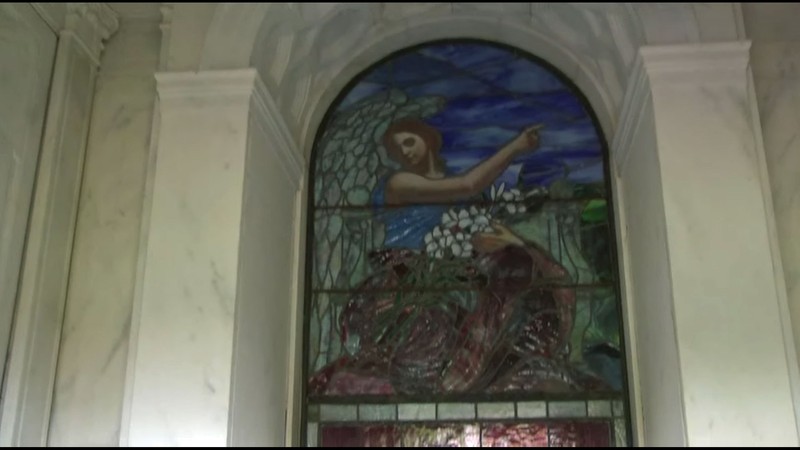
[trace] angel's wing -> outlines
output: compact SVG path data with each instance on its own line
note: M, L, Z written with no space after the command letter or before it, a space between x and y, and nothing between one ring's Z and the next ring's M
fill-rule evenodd
M368 252L383 247L384 237L384 225L373 219L373 210L370 206L373 193L380 180L396 168L380 142L385 131L393 121L407 117L425 118L438 113L444 105L443 99L436 97L410 98L398 89L374 95L335 113L325 125L325 129L317 144L315 164L313 200L315 204L314 231L314 270L312 281L315 288L330 289L350 289L359 284L369 273ZM340 355L343 349L337 339L330 339L331 332L336 333L338 313L347 296L341 295L337 298L332 294L320 294L312 304L311 319L319 322L316 328L320 330L319 343L312 342L312 366L318 368Z
M395 168L380 143L382 135L393 121L406 117L428 117L440 111L443 103L439 97L426 97L411 99L398 89L372 96L345 110L336 113L328 123L318 144L314 185L314 199L317 211L314 221L317 252L316 282L327 287L345 288L353 286L360 280L352 278L363 274L366 267L365 251L382 247L384 236L382 224L372 220L372 209L365 207L371 204L373 192L380 180Z

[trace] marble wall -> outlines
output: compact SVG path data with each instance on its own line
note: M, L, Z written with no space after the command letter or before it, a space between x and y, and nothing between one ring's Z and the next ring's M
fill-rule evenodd
M781 256L796 349L800 349L800 173L800 95L800 36L791 36L798 34L796 24L792 23L782 35L776 35L775 29L756 30L752 50L752 64L767 163L769 172ZM796 7L798 15L800 9Z
M795 407L798 378L791 336L785 332L785 300L776 247L777 240L771 224L772 211L763 153L749 71L749 42L729 42L715 44L641 47L642 70L635 70L618 134L613 144L623 220L623 256L628 310L634 335L644 434L643 445L798 445Z
M139 235L155 93L154 73L157 66L160 44L159 23L151 20L126 20L106 46L97 80L77 221L67 303L58 362L48 445L61 446L80 445L113 446L118 445L136 265L139 252Z
M797 388L796 359L786 357L792 339L785 340L781 276L776 271L773 249L774 233L770 226L769 191L764 181L763 152L753 113L756 103L749 91L747 67L747 45L733 42L727 50L721 43L714 52L699 48L684 75L671 77L671 69L680 74L682 59L662 59L663 81L651 74L665 211L676 335L679 352L687 444L693 446L730 445L798 445L793 393Z
M193 73L159 73L157 78L159 97L157 155L148 175L152 177L152 201L146 221L146 236L141 244L144 258L141 292L135 299L133 326L131 331L132 353L128 359L131 373L128 379L130 396L126 401L129 417L123 424L122 444L134 446L168 445L173 446L200 445L221 446L227 443L231 386L234 322L236 310L245 154L248 116L246 92L229 99L227 87L238 93L238 85L219 87L215 78Z
M0 4L0 101L0 362L5 362L10 335L26 233L48 97L47 93L53 68L56 45L56 35L37 14L29 4ZM0 368L0 380L3 379L4 363Z
M246 115L209 110L195 118L191 107L172 112L163 122L175 129L164 136L160 156L157 191L170 195L154 199L156 232L151 238L145 295L160 300L147 303L141 330L132 322L147 171L161 35L155 20L125 21L107 46L99 75L85 168L49 436L49 445L185 444L280 443L285 403L287 367L265 364L265 355L286 361L289 307L276 308L257 301L262 290L277 298L288 293L289 266L275 267L274 277L259 278L258 265L290 259L288 247L262 261L268 249L258 228L274 228L276 240L289 241L292 232L265 211L290 208L289 191L283 193L275 160L263 159L265 179L249 178L241 153L231 160L231 148L268 147L271 138L262 136L244 144ZM652 443L713 443L727 429L743 430L734 436L754 437L740 420L771 421L787 429L784 399L753 399L749 412L782 409L780 420L769 417L732 418L745 400L737 402L734 383L720 390L698 388L715 384L708 369L723 363L734 373L741 355L725 351L719 361L708 361L709 347L724 347L724 332L735 327L734 341L749 342L746 324L727 314L722 306L734 298L737 310L752 308L757 317L758 305L744 298L748 285L734 285L742 295L706 297L711 313L723 313L718 336L696 334L707 311L695 305L697 281L687 268L667 273L668 248L659 253L645 246L632 249L628 257L637 262L628 275L637 281L631 295L652 307L632 312L634 321L644 325L634 337L645 353L638 359L643 381L645 435ZM267 80L303 149L310 149L310 132L335 92L328 87L358 70L345 55L363 42L364 36L353 27L343 43L329 37L355 19L369 17L374 37L412 17L453 13L452 5L294 7L275 17L276 25L259 38L272 44L252 58L270 76ZM800 336L800 187L796 173L800 164L800 64L800 45L793 41L755 41L752 60L783 261L795 325L795 336ZM672 160L659 161L655 151L632 154L627 164L639 167L638 177L621 184L621 207L629 212L623 242L666 242L667 222L679 240L671 247L684 261L725 248L727 241L708 239L686 248L697 236L683 233L698 216L713 222L698 204L686 204L680 176L691 173L700 184L702 175L681 165L693 156L677 152ZM575 15L553 8L537 18L566 33L558 39L575 44L574 30L585 28L601 38L599 54L579 41L597 79L608 81L612 107L618 107L634 49L645 40L660 40L658 30L621 30L613 24L623 13L588 11ZM166 68L192 70L201 54L205 31L214 20L215 4L200 7L193 15L178 14L189 7L176 4ZM673 288L681 290L679 309L684 355L676 353L675 313L662 297L646 295L652 288L666 295ZM688 376L692 416L689 436L669 433L686 425L679 399L681 376ZM130 424L125 424L126 367L131 360L136 374ZM691 38L730 39L737 30L702 28L687 31ZM667 172L672 190L640 190L658 170ZM757 372L740 372L750 377L775 372L776 353L750 349L768 361ZM245 190L270 189L281 200L275 203L256 194L243 199L232 186L246 184ZM635 147L652 148L656 122L647 123ZM747 96L738 91L716 103L730 110ZM755 339L762 345L780 342L773 330ZM476 15L485 13L486 6L458 5ZM137 338L142 358L137 361L128 354ZM703 415L729 404L731 415ZM677 360L681 355L691 368L681 375ZM254 299L237 312L236 297ZM257 318L267 316L274 326L259 328ZM528 10L526 23L510 18L515 27L533 24ZM780 325L772 319L761 323L766 330ZM515 5L502 6L507 16L514 16ZM230 178L204 178L203 171ZM316 30L307 26L316 22L329 24ZM237 249L245 241L253 243L239 254ZM269 349L253 344L270 339ZM628 46L627 51L613 52L614 46ZM278 380L271 386L261 382L266 378ZM253 214L240 214L238 203ZM724 210L723 217L743 218ZM783 377L771 385L787 386ZM234 355L241 365L230 368ZM725 271L716 271L721 285ZM757 274L763 288L766 274ZM262 419L271 425L259 428Z
M649 445L685 446L686 438L683 434L680 366L672 307L672 295L663 198L655 133L655 118L650 101L646 102L636 114L640 119L628 142L623 144L630 152L616 172L624 172L626 177L615 177L614 188L618 221L619 249L625 289L623 297L627 324L628 339L633 341L628 350L637 357L630 363L636 374L632 379L634 420L640 443L646 438Z
M256 106L251 108L248 130L247 157L245 167L234 339L233 367L231 377L231 399L228 443L233 446L283 446L285 442L287 405L291 384L289 380L291 355L290 338L293 327L291 310L300 303L293 285L295 280L297 255L295 248L296 237L306 235L297 226L295 209L300 170L289 176L280 156L297 151L290 148L276 149L282 141L263 125L268 114Z

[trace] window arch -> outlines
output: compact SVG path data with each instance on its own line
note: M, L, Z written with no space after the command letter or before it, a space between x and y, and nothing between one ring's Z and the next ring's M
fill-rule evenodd
M303 443L307 445L501 446L630 445L630 430L625 359L609 180L607 144L590 105L569 79L543 60L506 45L468 39L433 41L396 52L362 72L340 94L325 117L314 144L310 188L303 360Z

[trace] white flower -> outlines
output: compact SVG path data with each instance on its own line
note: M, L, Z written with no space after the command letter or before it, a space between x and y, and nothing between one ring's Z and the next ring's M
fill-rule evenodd
M527 197L533 197L542 195L546 193L545 189L544 188L539 186L532 189L524 196Z
M444 212L442 216L441 224L446 228L448 228L455 224L455 220L451 218L450 214L448 212Z
M489 224L489 219L484 215L478 215L474 220L474 224L480 226L488 226Z
M452 207L448 212L448 214L450 217L450 221L455 222L458 220L458 215Z
M490 196L493 201L498 200L502 195L504 191L505 187L505 183L501 183L499 187L497 189L493 184L491 189Z
M475 233L494 233L495 231L490 225L493 218L492 210L497 207L504 208L511 214L520 213L526 210L523 205L509 202L521 200L521 194L518 188L506 190L505 182L491 188L492 200L500 204L492 207L478 207L474 205L459 210L452 208L442 214L440 223L424 236L425 250L428 255L441 259L448 255L456 257L470 257L474 249L471 240ZM455 226L460 228L455 232Z

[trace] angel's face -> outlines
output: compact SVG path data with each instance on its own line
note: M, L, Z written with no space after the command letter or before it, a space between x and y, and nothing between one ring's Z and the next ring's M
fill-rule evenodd
M393 139L396 145L392 152L391 157L402 164L403 166L408 168L417 167L425 161L428 154L429 150L423 138L416 134L404 131L394 134Z

